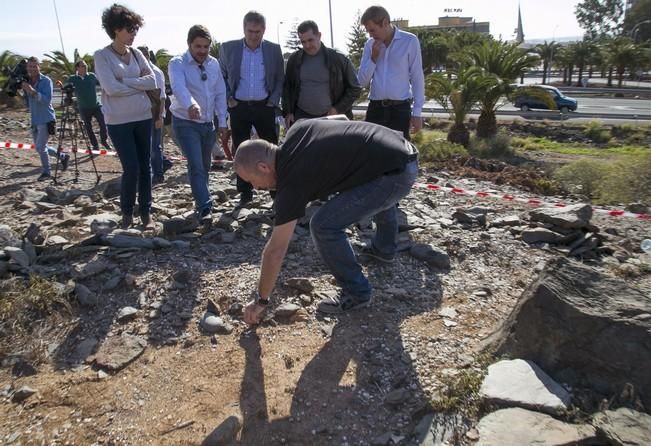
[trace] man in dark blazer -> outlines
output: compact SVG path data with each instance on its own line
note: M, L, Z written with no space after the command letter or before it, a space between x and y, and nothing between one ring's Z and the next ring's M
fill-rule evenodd
M244 38L223 43L219 59L226 85L234 152L243 141L249 140L253 126L260 137L274 144L278 144L278 132L276 122L276 115L282 93L284 78L284 62L280 45L263 40L265 29L265 17L257 11L250 11L243 18ZM240 205L244 205L251 201L253 196L252 185L237 176L237 188L240 193Z

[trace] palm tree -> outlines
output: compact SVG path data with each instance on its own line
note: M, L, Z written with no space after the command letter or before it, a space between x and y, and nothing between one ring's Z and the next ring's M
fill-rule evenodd
M166 78L168 78L168 68L169 62L172 57L166 49L162 48L154 52L154 59L153 61L163 72ZM212 43L211 46L212 48Z
M507 102L503 100L511 98L516 89L515 83L525 70L539 64L539 56L527 53L515 44L492 40L470 48L468 52L469 61L472 65L482 68L487 76L484 85L485 89L478 101L481 110L477 127L477 136L481 138L488 138L494 136L497 132L496 110Z
M467 50L488 40L492 40L492 36L486 36L476 33L461 32L451 31L453 32L448 32L446 36L448 50L446 55L445 64L450 77L452 71L459 71L463 61L467 59Z
M567 85L571 85L574 67L574 58L573 49L572 45L568 45L562 47L556 60L563 70L563 83Z
M479 100L482 94L486 91L486 87L492 80L486 76L484 70L478 67L469 67L451 74L450 78L442 73L432 73L426 79L425 91L427 97L435 100L445 109L453 123L447 135L448 141L468 147L470 137L469 132L464 122L467 115Z
M609 55L608 59L610 63L614 68L617 73L618 79L618 87L622 87L624 72L625 74L626 69L632 70L638 66L644 59L644 53L641 47L637 45L629 38L620 36L612 40L608 47L608 51Z
M44 53L45 58L50 60L45 60L42 69L43 72L55 80L64 80L70 75L75 73L75 61L70 61L63 52L56 50L51 53Z
M221 48L221 44L220 42L212 41L209 50L209 54L215 58L219 58L219 53Z
M8 50L4 50L0 55L0 79L3 84L6 79L6 73L14 69L18 62L24 58L23 56L16 54Z
M584 40L579 42L572 44L574 62L578 70L578 77L577 86L582 86L582 82L583 74L585 68L592 55L595 50L595 46L590 40Z
M550 42L545 41L544 43L536 45L534 50L540 57L543 63L543 75L542 84L546 84L548 71L551 67L555 55L558 55L559 50L561 47L561 45L553 40Z

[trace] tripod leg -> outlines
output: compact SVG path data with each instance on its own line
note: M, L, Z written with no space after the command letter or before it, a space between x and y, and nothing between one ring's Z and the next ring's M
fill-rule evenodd
M55 174L53 178L53 183L58 185L58 177L59 165L61 154L63 150L63 142L65 138L65 133L69 118L68 115L68 108L66 105L62 114L61 124L59 128L57 146L57 152L55 170Z

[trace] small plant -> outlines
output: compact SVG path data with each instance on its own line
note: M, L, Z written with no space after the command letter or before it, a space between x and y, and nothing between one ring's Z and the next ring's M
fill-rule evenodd
M470 141L469 152L473 155L481 158L496 159L503 159L513 156L513 149L511 145L511 137L503 132L498 132L496 135L490 138L483 138L473 137Z
M431 162L444 161L459 156L467 156L468 152L460 145L445 140L445 133L434 131L423 131L414 135L412 141L419 151L419 160L422 162Z
M28 282L18 278L0 282L0 333L3 337L28 331L35 321L56 312L60 308L66 308L68 312L72 312L69 302L65 299L64 294L52 281L36 276L30 276Z
M485 353L475 356L476 367L465 369L454 375L446 375L442 379L443 388L436 399L431 402L433 410L437 412L445 412L462 410L471 416L478 412L480 404L479 391L488 367L493 360L491 355Z
M647 151L647 153L639 156L632 156L617 162L611 167L602 183L598 188L598 194L599 202L610 204L623 204L635 202L641 202L647 204L651 204L651 153Z
M613 138L609 130L604 128L601 123L595 121L591 121L586 127L583 133L594 142L600 144L609 142Z
M554 177L566 191L573 193L579 193L591 199L599 186L609 174L610 166L605 162L601 161L584 159L573 162L560 168L555 172Z

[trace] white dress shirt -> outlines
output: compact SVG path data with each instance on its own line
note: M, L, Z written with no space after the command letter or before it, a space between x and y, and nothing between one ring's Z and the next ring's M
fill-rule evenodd
M215 114L218 118L221 127L226 121L227 110L226 95L226 89L219 63L214 57L210 56L202 63L205 70L206 80L201 80L202 72L198 64L187 50L183 55L176 56L169 62L168 71L172 91L170 111L175 117L187 120L191 120L188 113L189 106L195 105L199 107L201 115L200 119L192 121L204 123L213 121Z
M424 76L422 66L422 58L420 46L418 39L414 34L403 31L396 27L393 38L388 47L382 45L376 64L371 60L372 49L375 39L370 39L366 42L363 52L358 77L360 85L364 87L370 87L369 100L400 100L413 99L412 116L421 117L424 100Z

